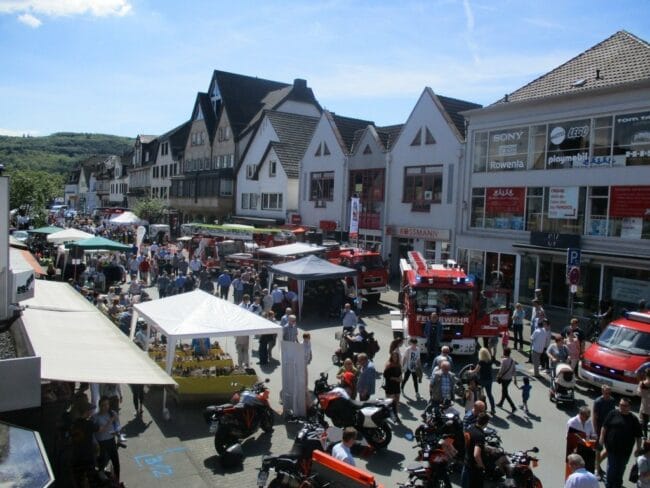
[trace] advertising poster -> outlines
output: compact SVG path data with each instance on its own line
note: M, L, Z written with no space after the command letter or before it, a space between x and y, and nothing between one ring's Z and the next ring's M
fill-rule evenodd
M358 235L359 224L360 204L360 199L355 197L351 198L351 210L350 219L349 234L350 238L356 238Z
M615 117L614 128L614 144L613 151L615 164L629 166L650 164L650 112L637 113L620 115Z
M650 294L650 283L645 281L616 277L612 277L612 299L616 301L638 305L639 300L647 298Z
M525 203L525 188L521 187L498 187L494 188L486 188L486 215L493 216L498 216L506 214L523 215Z
M650 186L615 186L611 188L611 197L609 213L611 217L643 217L650 214Z
M578 167L582 167L589 163L589 149L590 119L548 124L547 139L547 157L546 166L550 169L558 169Z
M579 187L551 187L549 190L549 201L548 218L553 219L577 219L578 213L578 205Z
M487 171L501 171L524 170L527 168L529 129L527 126L497 131L491 131L488 136L488 145L489 143Z
M620 237L628 239L640 239L642 235L643 223L643 219L638 217L628 217L621 220L621 233Z

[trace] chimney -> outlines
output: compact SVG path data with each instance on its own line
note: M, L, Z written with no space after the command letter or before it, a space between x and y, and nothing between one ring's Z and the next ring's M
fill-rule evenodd
M296 78L293 85L295 90L303 91L307 89L307 81L303 79L297 78Z

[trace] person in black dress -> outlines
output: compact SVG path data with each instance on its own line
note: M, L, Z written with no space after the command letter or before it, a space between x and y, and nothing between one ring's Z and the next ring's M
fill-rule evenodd
M385 392L387 397L393 399L393 405L392 405L395 415L398 420L401 423L398 416L398 410L401 388L402 372L400 356L399 350L394 350L390 355L389 359L385 366L383 374Z

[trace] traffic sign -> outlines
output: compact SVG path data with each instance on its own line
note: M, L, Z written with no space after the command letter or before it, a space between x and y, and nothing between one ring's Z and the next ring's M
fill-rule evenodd
M580 268L576 266L574 266L569 269L567 276L568 281L570 285L577 285L580 281L581 274L580 272Z
M581 263L581 250L578 248L567 248L567 268L579 267Z

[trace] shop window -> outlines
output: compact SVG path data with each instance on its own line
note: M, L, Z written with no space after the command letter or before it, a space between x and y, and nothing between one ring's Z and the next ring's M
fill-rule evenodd
M577 120L558 123L549 124L547 132L548 136L546 165L547 169L560 169L584 167L589 165L589 160L590 138L591 134L590 125L590 119Z
M428 204L441 202L442 192L442 166L435 166L414 166L405 168L403 194L403 203L417 203Z
M470 227L484 227L485 207L485 188L472 188L471 212L470 223Z
M533 169L545 169L546 151L546 137L547 129L546 125L531 126L530 137L530 145L532 153L532 160L530 163L529 167Z
M613 164L617 166L627 166L650 165L650 112L637 113L618 115L614 117L614 132L616 136L613 147Z
M473 135L474 144L473 145L473 168L474 172L485 172L486 168L488 145L488 132L475 132Z
M502 282L501 273L499 269L499 254L494 252L485 252L485 277L486 281L484 285L485 288L492 288L494 287L499 288Z
M582 234L584 229L586 200L586 187L546 187L544 190L544 210L542 226L542 231L547 232L553 232L571 234Z
M527 187L526 208L525 231L541 231L542 227L543 208L544 198L544 187Z
M528 165L529 127L527 126L491 131L488 136L488 153L487 170L493 172L526 170Z
M469 251L466 249L459 249L461 248L457 249L456 260L457 264L462 268L466 270L468 269L468 263Z
M601 117L593 120L592 154L589 166L594 167L602 166L609 167L612 161L612 141L613 131L612 116L607 117Z
M529 305L534 297L534 291L536 287L537 263L537 256L525 254L521 256L520 263L519 290L519 302Z
M523 230L524 226L525 188L521 187L493 187L485 189L485 220L484 227L489 228Z
M604 187L590 187L588 190L587 213L587 227L584 234L598 236L608 236L608 217L609 187Z
M609 208L609 225L610 235L626 239L650 239L650 215L647 214L647 209L650 208L650 186L617 186L611 188Z
M484 281L484 274L485 254L483 251L469 250L468 269L468 274L472 274L476 278L476 282L478 289L482 289Z

